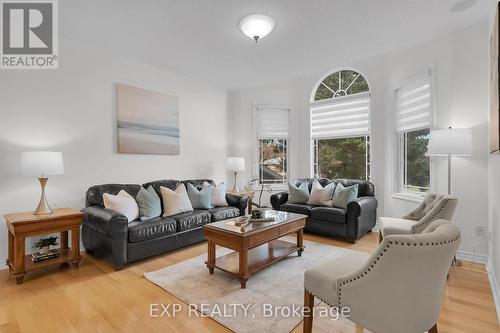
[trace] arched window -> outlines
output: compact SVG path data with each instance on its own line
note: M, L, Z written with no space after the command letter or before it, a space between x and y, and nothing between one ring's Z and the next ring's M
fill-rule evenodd
M336 71L327 75L318 82L312 94L310 107L311 123L311 136L313 151L313 168L315 177L323 177L331 179L339 178L362 179L368 180L370 176L370 134L371 126L370 103L370 89L367 81L364 76L354 70L347 69Z

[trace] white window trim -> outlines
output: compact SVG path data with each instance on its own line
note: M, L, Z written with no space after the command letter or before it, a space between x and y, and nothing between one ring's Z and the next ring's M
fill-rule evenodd
M402 191L401 174L403 167L403 161L401 157L401 134L396 132L395 115L394 117L397 107L397 97L396 90L420 78L425 75L430 75L431 80L432 104L433 119L430 129L431 130L435 127L436 121L436 111L437 107L436 98L436 82L434 66L428 66L427 68L412 76L392 86L391 93L391 117L392 146L392 162L391 188L392 198L414 202L421 202L426 195L425 191L421 193L409 191ZM435 172L436 167L433 162L433 159L430 159L430 192L434 191L435 187Z
M315 162L315 146L314 142L318 139L313 139L311 131L312 121L311 106L331 103L334 98L332 98L316 101L314 99L317 90L323 81L329 76L339 71L349 70L354 71L361 75L367 82L369 90L367 92L357 93L366 95L369 99L370 111L369 118L370 116L370 127L368 136L370 137L369 153L370 159L367 164L369 165L370 171L364 173L369 173L370 175L368 181L373 182L373 171L372 167L374 163L373 158L373 139L372 135L373 121L373 110L372 108L373 104L371 83L363 71L353 67L347 66L334 69L322 76L314 86L310 96L309 111L309 159L310 177L316 177ZM348 138L348 136L343 137L344 138Z
M259 163L260 159L259 152L259 139L257 131L257 113L259 110L263 110L267 109L272 110L285 110L289 112L289 133L291 133L291 107L284 105L258 104L253 103L253 149L252 178L258 180L259 189L262 184L260 183L259 174ZM287 142L287 162L286 167L287 173L286 177L282 183L270 184L263 184L274 191L277 190L288 189L287 184L289 179L292 179L291 174L290 166L291 150L290 151L291 143L291 135L286 138Z

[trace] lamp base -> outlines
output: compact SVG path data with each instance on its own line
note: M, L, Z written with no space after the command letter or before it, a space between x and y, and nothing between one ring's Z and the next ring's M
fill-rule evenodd
M233 193L238 193L239 191L237 184L237 172L234 172L234 185L231 191Z
M38 177L41 187L41 195L39 203L37 207L33 213L35 215L40 215L49 214L53 212L48 203L46 199L45 192L46 182L47 184L48 178L46 177Z

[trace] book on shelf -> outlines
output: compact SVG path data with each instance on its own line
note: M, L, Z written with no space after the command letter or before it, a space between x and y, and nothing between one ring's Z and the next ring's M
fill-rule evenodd
M51 250L47 253L43 253L43 254L39 252L33 253L31 256L31 258L33 262L37 262L45 260L54 258L59 257L60 254L59 249L55 249Z

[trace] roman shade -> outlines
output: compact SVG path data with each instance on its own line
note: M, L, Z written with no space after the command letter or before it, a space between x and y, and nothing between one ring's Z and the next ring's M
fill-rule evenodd
M396 131L400 133L432 127L434 114L433 111L433 105L431 75L430 71L427 72L412 80L406 82L395 89L396 96L395 121Z
M286 107L258 106L256 108L256 130L258 139L285 139L289 137L289 127L290 109Z
M370 109L370 92L359 93L311 103L310 111L311 115L311 139L326 139L363 136L370 135L371 120Z

